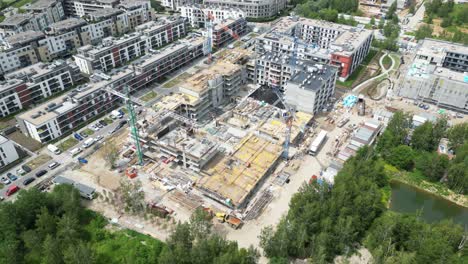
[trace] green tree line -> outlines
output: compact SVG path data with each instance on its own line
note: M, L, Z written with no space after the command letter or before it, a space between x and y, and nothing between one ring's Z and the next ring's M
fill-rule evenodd
M201 212L197 212L189 223L178 223L166 244L150 237L130 230L121 230L114 228L108 228L108 221L102 216L84 208L81 204L81 199L78 191L71 186L65 185L58 185L49 193L44 193L34 188L27 191L23 190L19 193L15 202L3 202L0 206L0 263L76 264L111 263L130 263L134 264L161 263L256 263L258 255L254 249L240 249L236 242L228 241L217 235L212 234L209 218Z
M348 160L335 178L333 187L325 183L320 185L316 182L304 184L291 200L289 211L275 227L271 226L261 230L261 245L265 253L270 259L270 263L286 263L293 258L308 258L313 263L331 263L337 255L349 255L361 246L365 246L372 252L375 263L463 263L467 262L466 251L459 252L458 245L462 238L463 228L449 221L432 224L423 223L416 215L405 215L386 211L390 191L389 178L384 169L385 164L389 163L403 170L419 170L430 181L439 180L448 172L448 185L458 192L465 192L468 158L468 145L465 139L468 138L468 124L457 125L447 129L447 120L442 118L433 124L428 122L413 130L410 116L402 112L396 112L378 142L375 148L364 147L359 150L356 156ZM435 152L441 137L448 136L451 147L456 152L456 158L451 161L444 155L440 155Z

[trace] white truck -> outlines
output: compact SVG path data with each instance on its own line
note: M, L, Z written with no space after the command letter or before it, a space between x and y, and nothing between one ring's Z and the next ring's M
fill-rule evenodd
M91 137L85 141L83 145L85 149L86 148L87 148L93 145L95 142L94 138Z
M325 140L327 136L327 132L323 130L321 130L317 136L311 144L309 148L308 153L313 156L315 156L318 152L325 141Z
M49 144L47 147L48 150L57 155L58 155L62 152L61 151L59 148L52 144Z
M121 112L117 110L113 110L111 113L111 118L114 119L119 119L123 117L122 113Z

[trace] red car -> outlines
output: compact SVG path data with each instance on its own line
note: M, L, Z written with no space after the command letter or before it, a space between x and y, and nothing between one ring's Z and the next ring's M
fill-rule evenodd
M10 196L17 192L17 190L18 192L20 188L18 186L14 185L13 185L9 187L6 192L6 196Z

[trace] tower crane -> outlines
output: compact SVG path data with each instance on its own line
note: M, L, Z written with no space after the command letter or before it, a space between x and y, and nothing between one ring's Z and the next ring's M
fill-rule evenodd
M134 102L142 106L144 105L144 102L136 98L130 98L130 90L128 85L125 85L125 94L117 91L109 87L104 88L106 91L119 97L124 100L129 114L129 118L131 133L135 142L135 145L138 158L139 165L143 165L143 156L140 143L139 133L137 125L136 116L134 108Z

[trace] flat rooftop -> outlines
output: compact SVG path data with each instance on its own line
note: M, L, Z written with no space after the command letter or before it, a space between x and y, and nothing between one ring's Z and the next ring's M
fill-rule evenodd
M70 29L71 29L88 24L87 23L84 19L78 18L69 18L55 23L50 24L49 27L51 31L59 31L57 32L63 31L67 31Z
M178 109L182 104L190 105L194 105L198 100L199 99L195 97L187 94L180 93L176 93L174 94L165 96L159 101L154 104L153 107L155 110L164 109L174 111Z
M13 72L6 75L5 76L6 79L12 79L16 78L20 79L24 77L28 77L35 78L40 76L51 72L59 68L60 67L67 65L67 62L66 62L62 60L55 60L54 62L50 63L45 63L41 62L25 67Z
M118 14L124 13L124 11L120 9L114 8L102 8L90 13L89 15L91 18L98 19L102 19L110 17L116 15L120 15Z
M328 81L331 77L337 73L337 68L328 65L320 64L311 65L309 64L302 65L302 70L296 70L296 72L287 83L293 83L299 85L304 89L315 91L321 88L324 82Z
M5 20L0 23L0 26L18 26L28 21L34 16L31 14L16 14L9 17L5 18Z
M56 98L49 100L49 101L21 114L18 117L36 126L39 126L71 110L80 105L79 100L85 96L97 91L114 82L118 81L122 78L134 74L131 69L112 71L110 74L101 74L102 76L106 76L109 80L105 80L100 78L93 82L92 81L65 94ZM54 106L52 111L50 106Z
M12 46L19 44L27 44L33 41L41 39L45 37L45 36L42 32L34 31L26 31L24 32L18 33L14 35L10 36L5 39L8 44Z
M436 67L434 71L434 74L441 77L455 81L466 83L468 86L468 73L466 72L464 73L453 71L447 68L441 67ZM464 87L467 88L468 88L468 87Z
M40 0L36 2L34 2L26 6L23 6L24 9L29 10L37 10L41 11L56 4L58 2L54 0Z
M282 152L282 146L268 141L251 134L241 140L236 147L232 155L225 156L220 159L216 159L206 165L204 172L209 176L205 176L198 181L197 186L208 195L216 199L221 202L225 202L228 200L236 207L243 204L258 184L276 164Z
M11 79L4 81L0 81L0 92L6 91L10 89L12 89L16 87L22 83L23 83L23 81L18 79Z
M408 77L424 79L428 79L431 75L435 69L435 65L430 64L428 61L420 59L415 59L411 65L408 69L407 74Z
M468 54L468 46L461 44L440 40L438 40L427 38L422 41L420 46L418 50L418 54L424 55L426 56L435 57L440 56L446 52L453 52L463 54Z

